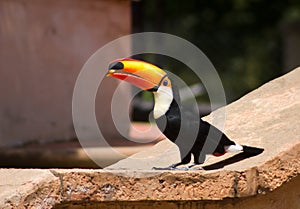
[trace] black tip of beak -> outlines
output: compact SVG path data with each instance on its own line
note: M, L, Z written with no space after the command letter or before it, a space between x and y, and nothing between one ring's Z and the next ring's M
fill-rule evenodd
M110 69L119 70L124 68L124 64L120 62L113 62L115 63L111 63L109 66L109 71Z
M150 89L146 89L148 90L146 91L155 92L158 90L158 86L156 86Z

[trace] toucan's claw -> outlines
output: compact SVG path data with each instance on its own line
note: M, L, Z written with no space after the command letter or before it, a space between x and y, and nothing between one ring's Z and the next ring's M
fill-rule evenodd
M189 169L188 167L181 167L183 168L174 167L168 166L170 167L154 167L151 169L156 170L179 170L177 171L181 170L179 171L185 171Z
M154 167L151 169L156 170L178 170L178 168L172 165L171 166L165 167Z
M156 170L174 170L183 171L187 171L191 170L192 171L199 170L203 170L203 168L201 167L193 167L199 164L194 164L187 166L181 167L177 167L180 165L174 164L173 164L167 167L154 167L151 169Z
M178 168L178 164L173 164L167 167L154 167L151 169L156 170L184 170L182 168Z
M200 164L197 164L193 163L192 165L188 166L188 170L203 170L203 168L201 167L194 167Z

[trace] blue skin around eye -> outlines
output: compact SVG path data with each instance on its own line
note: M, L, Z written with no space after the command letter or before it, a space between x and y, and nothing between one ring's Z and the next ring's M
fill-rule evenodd
M168 85L168 81L166 80L164 80L163 83L164 86L167 86Z

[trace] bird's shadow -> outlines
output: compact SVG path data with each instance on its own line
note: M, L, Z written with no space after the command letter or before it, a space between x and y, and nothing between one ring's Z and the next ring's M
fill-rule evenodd
M264 151L264 149L258 148L256 148L258 152L252 153L243 152L226 159L216 163L210 164L212 165L203 166L202 168L205 170L213 170L220 169L227 165L235 163L243 160L249 158L256 156L260 154Z

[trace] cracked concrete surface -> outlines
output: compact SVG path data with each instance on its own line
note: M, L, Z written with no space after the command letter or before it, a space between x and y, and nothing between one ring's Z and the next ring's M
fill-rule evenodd
M31 198L35 198L36 192L45 190L45 188L40 188L44 185L51 184L56 181L56 177L52 173L52 172L48 170L32 169L0 169L0 208L15 208L22 205L26 206L27 201L31 202ZM45 205L52 205L57 200L51 199L50 195L52 191L51 190L47 190L49 197L45 192L43 200L40 204Z
M260 155L231 163L225 163L236 156L227 155L220 158L210 157L205 163L207 170L193 171L157 171L149 170L154 166L164 166L178 160L178 152L176 147L166 140L162 141L150 148L121 161L103 170L81 169L51 169L47 170L33 169L0 169L0 208L66 208L70 206L74 208L91 208L95 207L112 208L127 208L131 204L141 208L150 208L155 205L167 208L229 208L259 208L288 208L299 209L300 195L300 133L300 127L298 121L300 117L300 67L287 74L266 84L226 107L226 115L225 132L231 138L243 144L262 147L266 150ZM217 110L206 119L215 123L213 117L218 118L221 110Z

